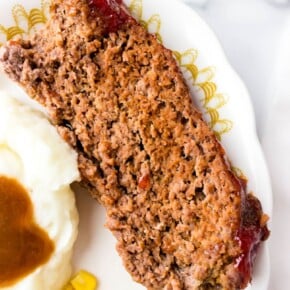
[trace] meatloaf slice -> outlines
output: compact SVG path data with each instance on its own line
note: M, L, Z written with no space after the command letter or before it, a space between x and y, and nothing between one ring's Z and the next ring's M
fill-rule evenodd
M28 40L11 41L2 49L1 61L6 73L23 86L29 95L48 109L52 121L61 135L78 153L78 160L83 182L90 192L107 209L107 226L117 238L117 248L125 266L134 279L150 289L240 289L245 287L251 279L252 259L261 240L266 239L268 233L260 203L253 195L246 194L240 182L230 169L223 149L199 112L194 106L188 89L171 51L165 48L127 13L120 0L53 0L51 7L51 17L46 26Z

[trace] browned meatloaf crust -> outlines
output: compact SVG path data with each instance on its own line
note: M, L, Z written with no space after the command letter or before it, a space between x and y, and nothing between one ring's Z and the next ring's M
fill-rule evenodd
M261 240L266 239L267 231L259 201L251 195L246 195L239 181L231 171L222 147L193 104L187 87L171 52L163 47L160 43L132 18L124 16L124 11L115 3L114 13L120 21L112 27L103 10L94 9L84 0L54 0L51 9L51 19L45 28L26 41L11 41L2 52L1 60L5 71L25 88L29 95L45 106L63 138L77 150L83 182L92 194L107 209L107 226L117 238L117 248L125 266L134 279L150 289L237 289L245 287L250 278L252 254L243 241L244 234L256 233L256 240L251 243L251 247L256 249Z

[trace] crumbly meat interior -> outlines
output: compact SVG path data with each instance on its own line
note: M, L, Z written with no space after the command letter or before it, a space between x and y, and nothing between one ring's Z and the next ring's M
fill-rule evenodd
M125 266L134 279L150 289L237 289L241 287L241 277L235 265L236 259L242 252L236 237L241 221L241 206L244 193L239 182L230 170L221 146L194 106L188 89L171 52L158 43L157 39L131 18L115 32L105 33L102 16L95 12L93 17L85 0L54 0L51 9L51 18L45 28L38 32L29 40L11 41L2 55L2 61L5 71L25 88L29 95L45 106L63 138L77 150L83 183L107 210L107 226L114 234L117 240L117 248Z

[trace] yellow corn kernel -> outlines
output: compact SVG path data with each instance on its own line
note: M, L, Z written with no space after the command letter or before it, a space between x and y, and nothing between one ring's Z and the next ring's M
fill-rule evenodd
M95 290L97 286L97 280L95 276L83 270L81 270L70 282L70 283L74 290Z
M74 290L73 286L69 283L70 284L68 284L61 290Z

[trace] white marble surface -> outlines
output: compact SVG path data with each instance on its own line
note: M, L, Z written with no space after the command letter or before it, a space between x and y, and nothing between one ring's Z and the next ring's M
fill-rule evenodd
M202 9L196 9L208 23L216 33L222 45L231 64L238 73L245 83L250 92L256 116L258 135L261 136L266 116L268 100L270 98L269 89L271 85L273 77L273 68L276 63L278 43L286 21L287 17L290 17L290 8L278 8L269 4L263 0L209 0L207 5Z
M259 0L184 0L203 17L216 33L231 64L245 83L250 93L255 112L258 135L262 143L272 180L273 194L273 212L271 216L271 227L272 233L269 243L271 263L271 272L269 290L290 290L290 232L289 228L290 216L290 97L290 6L284 5L271 5L270 2L288 2L276 0L269 1Z

